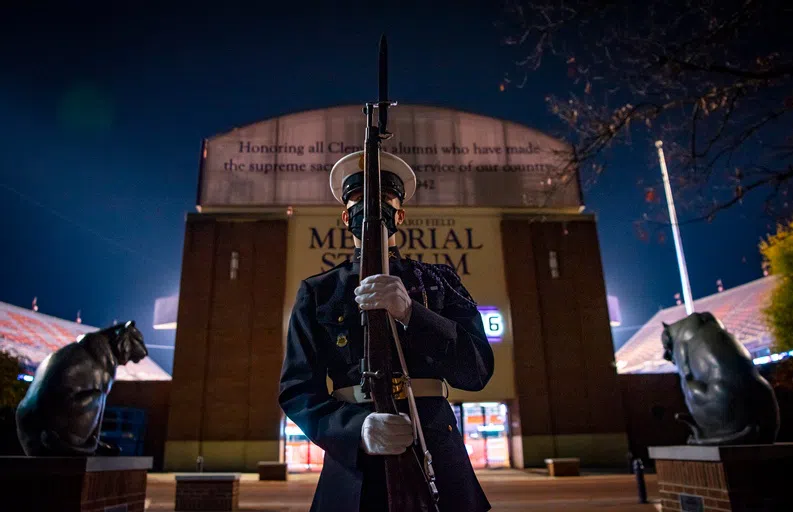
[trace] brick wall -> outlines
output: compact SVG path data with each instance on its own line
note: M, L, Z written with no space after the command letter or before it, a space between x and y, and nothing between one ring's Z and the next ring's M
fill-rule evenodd
M178 481L176 488L175 511L214 511L237 510L239 498L239 480L234 481Z
M143 512L147 485L147 471L141 470L90 472L75 472L67 468L51 467L38 470L29 469L0 474L0 492L3 496L1 510L104 512L105 508L115 505L127 504L129 512Z
M287 237L287 221L279 219L190 215L187 222L174 359L170 414L168 422L167 441L227 441L236 442L259 441L279 442L281 413L277 402L278 382L283 356L282 328L285 292ZM235 251L238 255L238 270L235 280L230 277L231 259ZM214 461L205 459L205 467L211 470Z
M119 406L139 408L145 410L147 414L147 421L144 439L143 456L153 456L153 471L162 471L165 439L167 432L167 427L170 399L171 381L116 381L108 397L107 407Z
M86 473L84 477L81 498L81 512L104 512L105 508L115 505L127 504L129 512L143 512L146 493L147 477L147 471L110 471L106 472Z
M684 494L701 497L705 511L721 512L732 511L757 511L790 510L790 501L788 485L791 458L758 458L754 461L749 457L742 457L732 460L717 462L668 460L656 460L659 489L664 510L680 511L680 495Z
M674 413L683 413L687 411L677 374L625 374L617 376L621 392L630 451L636 457L640 457L649 465L653 462L648 455L648 446L661 446L684 445L690 432L686 425L675 420Z
M658 475L659 489L664 510L680 511L680 494L684 493L689 495L702 497L704 506L706 511L731 511L726 481L722 464L717 462L683 461L659 460L655 462Z
M546 357L536 278L536 265L530 223L524 220L505 221L502 224L502 238L505 272L512 320L515 387L516 396L514 404L510 404L510 411L516 418L517 425L512 425L512 432L525 436L538 435L547 435L553 432Z
M214 266L216 229L216 222L211 218L196 220L188 217L185 235L174 357L173 363L171 395L168 424L167 440L198 440L200 429L207 344L208 321L210 316L212 284L212 270Z
M625 433L624 419L614 359L602 265L594 220L572 216L566 219L540 221L527 218L511 218L502 221L503 250L512 322L515 367L516 409L519 415L521 436L553 436ZM555 251L560 275L553 277L550 266L550 254Z

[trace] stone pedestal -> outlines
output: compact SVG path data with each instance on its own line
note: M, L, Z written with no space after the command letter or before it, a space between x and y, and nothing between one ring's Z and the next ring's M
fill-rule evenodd
M757 511L788 510L791 502L789 478L790 470L793 465L793 443L781 443L773 445L693 446L650 447L649 454L655 461L659 487L664 511L720 511Z
M553 477L576 476L580 475L580 458L549 458L545 460L546 466L549 472L549 476Z
M176 488L175 511L231 511L238 510L240 474L230 473L195 473L195 474L176 475Z
M0 457L0 510L15 510L77 512L143 512L147 485L147 472L152 466L152 457L34 457L16 456L12 457Z
M261 461L257 464L259 479L260 481L271 480L282 481L286 481L288 472L286 463L265 461Z

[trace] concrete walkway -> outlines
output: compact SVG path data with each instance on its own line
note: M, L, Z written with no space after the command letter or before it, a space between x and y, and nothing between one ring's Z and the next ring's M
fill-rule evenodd
M501 469L477 471L479 479L493 507L493 512L544 511L587 511L654 512L660 509L660 505L639 505L634 476L627 474L610 474L586 475L579 477L552 478L545 476L541 471ZM266 512L308 512L318 476L317 474L290 474L288 482L259 482L257 474L242 474L240 493L240 510ZM174 474L149 474L147 497L149 501L148 511L173 511L175 490ZM650 502L657 502L659 498L655 475L650 474L646 478Z

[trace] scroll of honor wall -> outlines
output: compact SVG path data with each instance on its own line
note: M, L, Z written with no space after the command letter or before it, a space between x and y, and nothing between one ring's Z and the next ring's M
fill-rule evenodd
M533 129L510 122L443 108L401 105L389 112L389 128L396 135L382 147L412 165L417 177L417 193L405 206L408 216L396 236L402 256L453 266L477 302L496 358L495 375L484 390L476 393L451 390L449 396L474 465L481 467L541 465L547 457L580 457L582 465L624 465L627 444L614 363L606 295L594 216L584 214L577 172L565 164L569 148L562 142ZM206 139L201 147L197 208L187 219L178 314L170 416L165 458L166 470L193 470L200 455L206 470L255 470L259 461L286 463L291 471L321 467L321 455L282 414L276 399L290 312L301 280L334 267L353 256L353 237L340 220L342 209L329 191L329 170L342 156L362 149L365 119L357 105L304 112L259 122Z

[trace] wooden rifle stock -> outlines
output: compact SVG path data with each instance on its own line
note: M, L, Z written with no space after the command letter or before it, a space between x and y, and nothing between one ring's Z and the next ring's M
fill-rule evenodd
M381 141L391 136L387 131L387 110L390 105L387 92L387 43L384 35L380 40L379 63L379 100L377 104L367 103L364 109L367 121L364 160L364 181L363 190L364 214L360 268L360 280L372 275L389 273L387 240L388 236L381 210L380 152ZM362 385L364 392L372 398L377 413L399 414L392 390L392 338L390 330L390 321L386 310L370 310L361 312L364 329L364 359L362 363ZM396 456L384 456L389 512L437 512L437 506L428 486L428 480L423 468L422 459L417 452L415 446L410 446L403 454ZM373 125L373 111L378 109L378 126Z

